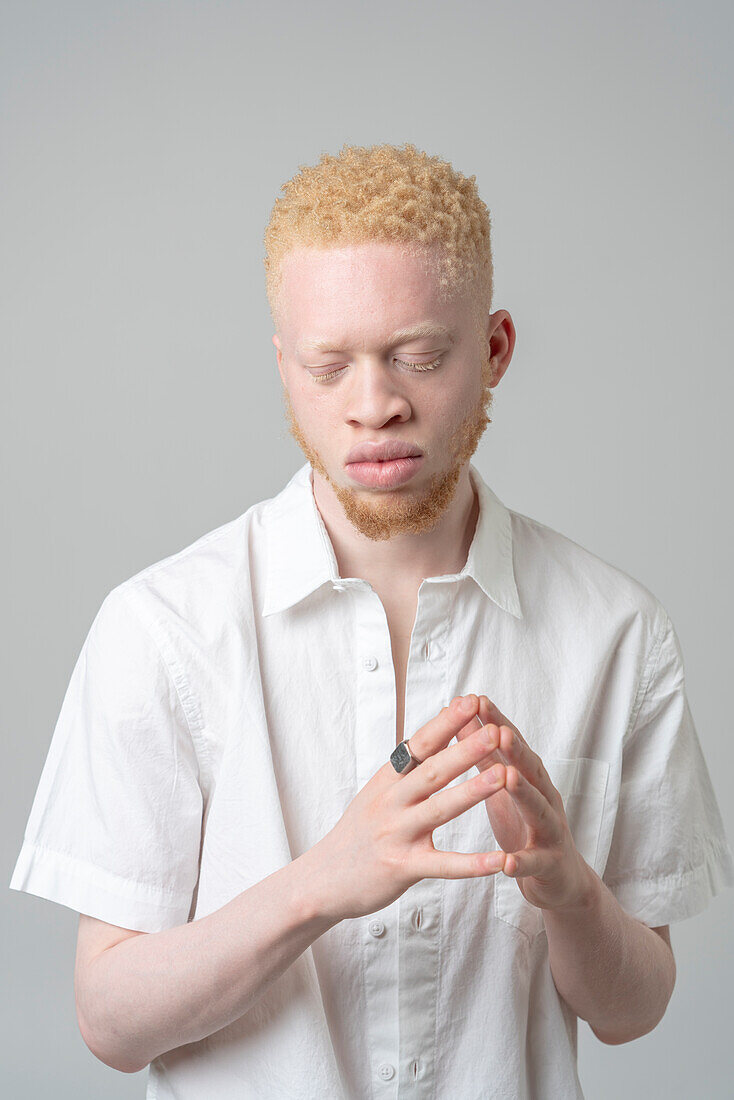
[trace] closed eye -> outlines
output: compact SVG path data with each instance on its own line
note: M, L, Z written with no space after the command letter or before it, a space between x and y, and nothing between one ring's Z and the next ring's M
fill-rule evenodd
M396 358L394 361L411 372L422 372L435 369L442 362L442 357L439 357L432 361L423 363L414 363ZM311 376L314 382L321 383L330 380L343 372L347 367L342 367L319 374L312 374Z

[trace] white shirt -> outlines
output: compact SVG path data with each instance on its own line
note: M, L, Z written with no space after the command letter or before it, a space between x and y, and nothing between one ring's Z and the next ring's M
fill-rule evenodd
M151 933L208 915L318 842L396 746L396 701L390 637L382 602L367 581L340 577L331 543L313 497L310 464L304 464L280 493L115 587L103 600L76 663L45 762L10 885L120 926ZM703 910L715 894L734 883L734 864L687 700L680 644L666 611L645 586L547 526L506 508L470 464L481 510L467 561L461 572L422 580L410 643L405 713L407 737L459 694L486 694L522 732L561 792L576 845L627 911L650 927L680 921ZM542 911L525 901L515 881L501 873L480 878L421 880L381 912L342 921L316 940L239 1020L209 1037L162 1054L149 1066L147 1100L372 1100L414 1098L566 1100L583 1096L577 1073L577 1017L558 995L552 978ZM497 849L483 802L434 831L435 847L466 852Z

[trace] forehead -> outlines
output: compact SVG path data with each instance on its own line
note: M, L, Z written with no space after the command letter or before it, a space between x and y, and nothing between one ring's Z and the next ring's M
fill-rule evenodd
M421 277L433 283L437 276L436 266L441 251L435 246L410 245L397 242L379 241L370 241L361 243L324 248L299 246L292 249L284 256L282 263L283 278L294 287L303 279L322 279L326 281L340 281L344 280L370 283L370 279L379 279L401 276L411 278Z
M412 252L403 245L386 242L368 242L364 244L327 249L297 248L288 253L283 259L281 293L286 326L295 341L306 335L313 340L336 340L351 336L357 339L391 334L429 318L450 328L456 321L456 310L441 292L436 250L423 248Z

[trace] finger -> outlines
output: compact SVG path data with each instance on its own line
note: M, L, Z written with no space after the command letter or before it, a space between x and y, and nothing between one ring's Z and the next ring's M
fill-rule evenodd
M456 736L458 740L462 740L486 723L482 722L479 714L475 714L471 720L469 721L458 730Z
M527 745L527 741L517 728L499 709L485 694L480 697L480 704L479 713L483 722L495 724L499 726L504 725L511 729L520 740Z
M505 781L505 769L500 765L494 768L488 769L457 785L435 793L418 803L411 812L415 817L416 831L420 834L437 828L488 797L503 786Z
M540 756L531 749L524 741L519 738L513 728L503 725L500 729L500 748L508 765L511 764L539 790L553 807L557 809L562 801L561 797L551 780Z
M555 843L561 836L561 830L557 812L540 790L515 767L507 767L504 786L519 809L526 824L533 830L533 834L545 845Z
M453 744L429 756L419 765L406 774L394 788L395 797L403 806L421 802L472 767L476 762L486 756L498 742L500 732L495 725L478 729L469 737L458 743Z
M456 879L488 876L502 870L506 856L504 852L500 850L489 852L464 853L434 849L433 851L418 852L413 865L421 878L437 878Z
M503 752L500 740L494 749L489 754L485 760L480 760L477 767L481 769L488 768L494 763L498 762L507 765L508 761ZM485 718L491 712L487 711L482 715L482 700L486 700L486 695L480 695L480 713L475 715L472 721L469 725L472 732L479 726L486 725L500 725L495 723L493 718ZM501 713L497 710L497 714Z
M517 852L507 853L503 870L506 876L516 878L525 877L530 875L541 877L548 867L548 858L547 853L541 850L525 849Z
M495 747L484 757L475 763L479 771L483 771L496 763L501 763L505 765L508 763L501 751L499 747ZM485 724L479 714L457 733L457 741L462 740L470 736Z
M446 746L462 727L466 725L477 712L479 702L476 694L467 696L457 696L433 718L426 723L408 739L408 746L411 753L418 761L422 762ZM404 782L407 777L397 773L388 760L386 765L396 778Z

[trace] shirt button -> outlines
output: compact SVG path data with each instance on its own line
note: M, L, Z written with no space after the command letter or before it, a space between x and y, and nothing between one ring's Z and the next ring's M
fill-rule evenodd
M385 930L385 924L380 920L374 920L369 923L369 932L375 937L379 937L383 935Z
M386 1081L392 1079L395 1073L394 1067L388 1063L381 1063L378 1069L378 1074L381 1079Z
M372 655L363 657L362 664L364 669L370 671L374 670L377 666L378 663L376 658Z

